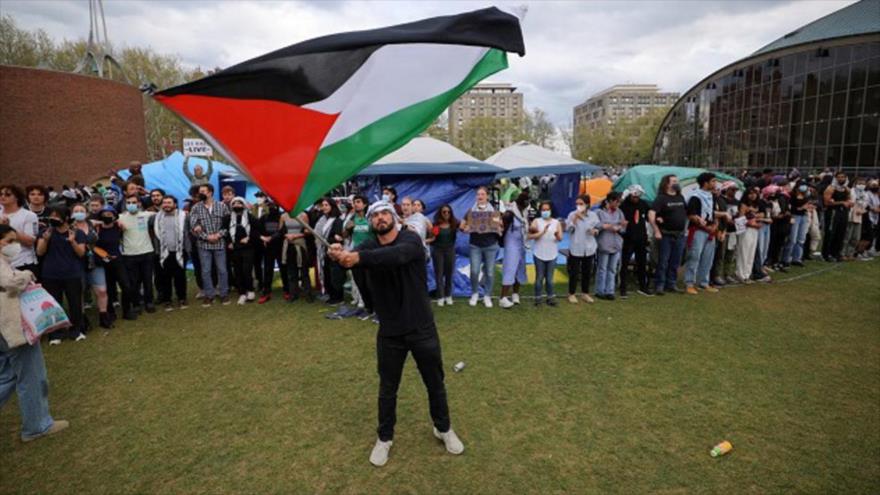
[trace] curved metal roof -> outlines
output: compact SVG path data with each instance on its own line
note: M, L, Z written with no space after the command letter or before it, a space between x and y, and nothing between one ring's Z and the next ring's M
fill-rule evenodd
M861 0L825 16L799 28L766 45L753 53L750 57L763 54L780 49L812 42L880 32L880 0Z

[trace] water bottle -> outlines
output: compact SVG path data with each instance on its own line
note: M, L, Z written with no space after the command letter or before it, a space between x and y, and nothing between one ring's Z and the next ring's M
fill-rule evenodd
M726 454L732 450L732 444L728 441L723 441L715 446L711 449L710 454L713 457L717 457L722 456Z
M462 361L457 363L453 366L453 371L457 373L458 372L462 371L465 367L466 366L465 362Z

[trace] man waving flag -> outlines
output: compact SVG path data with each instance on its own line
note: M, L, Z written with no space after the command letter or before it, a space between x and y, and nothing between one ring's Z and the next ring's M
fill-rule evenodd
M154 98L189 122L281 206L296 213L305 209L319 197L376 160L398 148L427 128L453 101L479 81L507 67L506 52L525 53L522 35L517 18L494 7L457 15L443 16L385 28L331 35L302 42L253 59L201 79L156 93Z

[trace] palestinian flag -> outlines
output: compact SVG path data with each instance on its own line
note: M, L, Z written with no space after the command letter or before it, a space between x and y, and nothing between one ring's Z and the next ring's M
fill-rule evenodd
M297 212L304 210L322 195L379 158L399 148L423 131L458 97L482 79L507 67L506 51L524 55L525 50L518 19L493 7L459 15L439 17L385 28L331 35L296 44L242 63L199 80L158 92L153 97L183 118L229 158L283 208Z

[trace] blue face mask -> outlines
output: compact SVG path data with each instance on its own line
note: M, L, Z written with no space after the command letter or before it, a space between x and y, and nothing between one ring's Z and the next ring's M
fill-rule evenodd
M544 219L549 219L551 216L551 211L546 210L541 212L541 217Z
M138 209L138 206L135 204L127 204L126 207L127 211L132 214L137 213Z
M84 212L75 212L72 214L72 218L76 221L84 221L86 218L86 213Z
M390 195L386 194L383 194L382 197L382 201L386 202L390 202Z
M802 185L797 189L801 192L806 192L808 189L809 188L805 185Z

